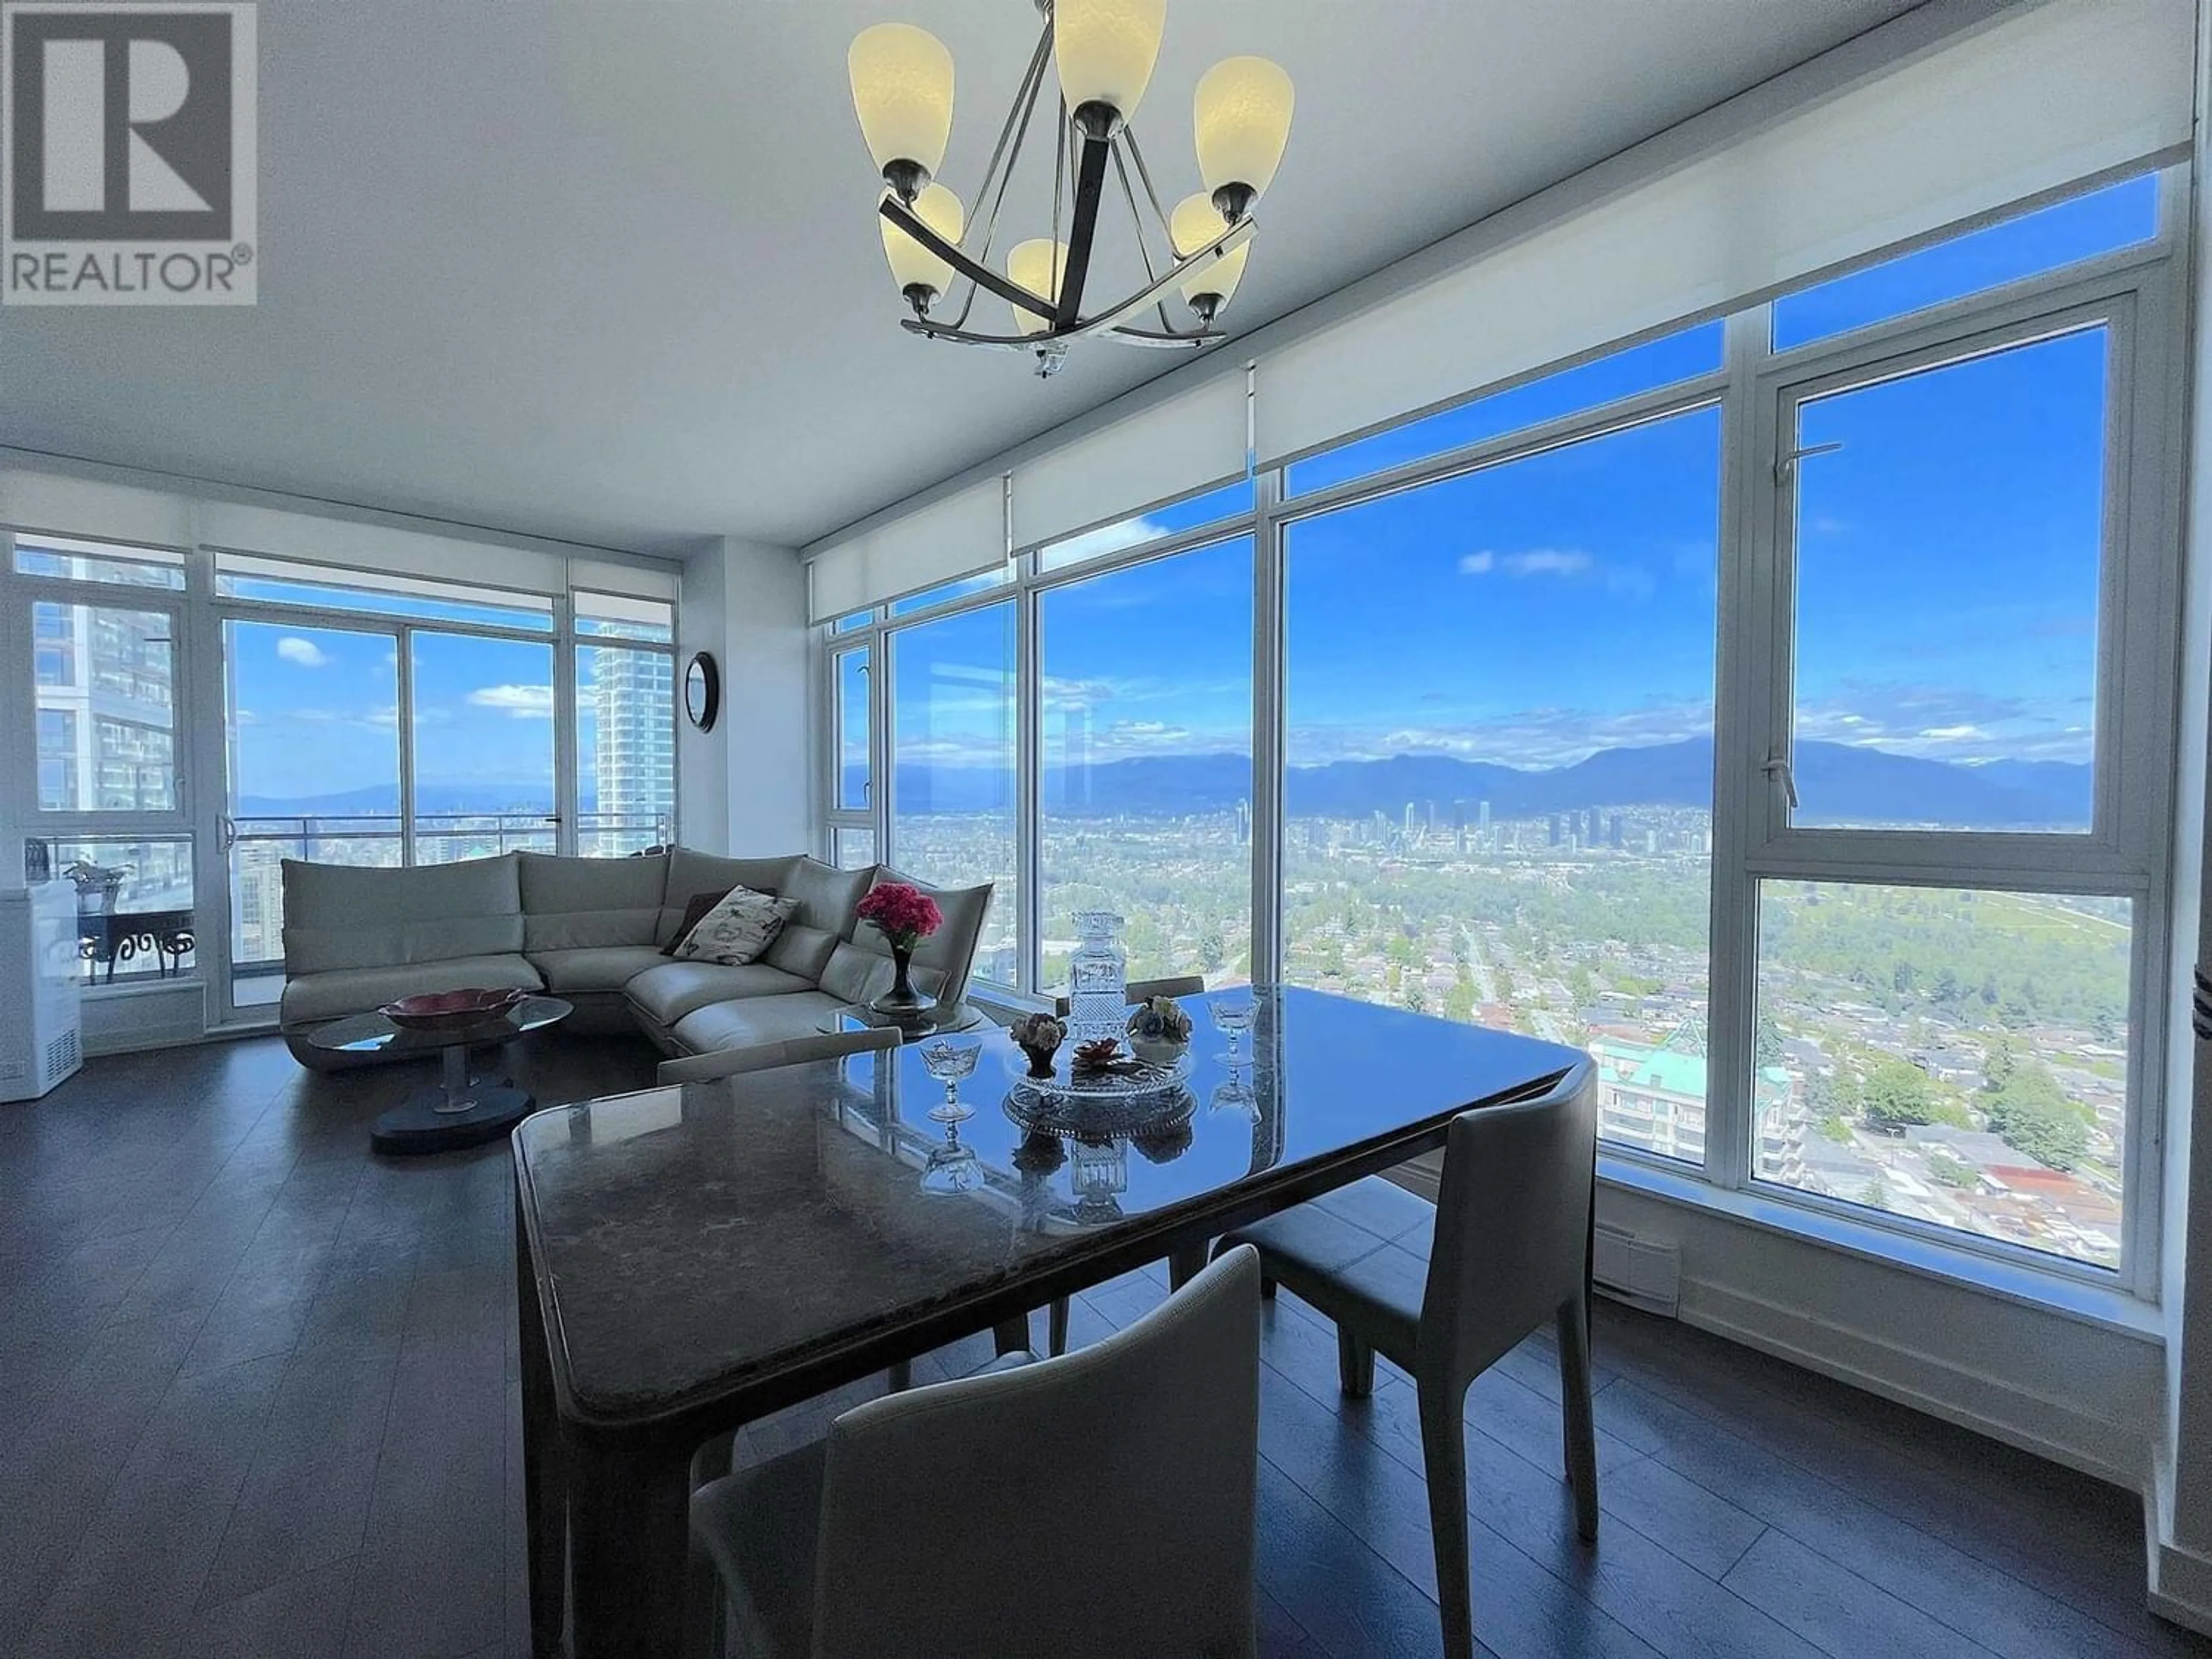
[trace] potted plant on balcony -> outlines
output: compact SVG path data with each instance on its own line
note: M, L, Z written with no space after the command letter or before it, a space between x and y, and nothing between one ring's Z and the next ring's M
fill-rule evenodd
M877 928L889 946L896 970L893 986L871 1006L878 1012L895 1017L919 1012L927 1001L915 989L909 978L913 955L920 942L935 933L942 924L942 913L934 900L913 884L886 881L872 889L858 903L857 915Z

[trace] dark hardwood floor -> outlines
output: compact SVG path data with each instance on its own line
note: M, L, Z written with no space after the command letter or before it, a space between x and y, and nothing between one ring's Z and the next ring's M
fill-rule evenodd
M0 1654L95 1659L242 1655L300 1659L524 1655L520 1448L508 1165L504 1147L396 1164L369 1156L367 1123L429 1067L310 1077L271 1039L100 1060L40 1103L0 1106ZM2212 1651L2143 1611L2143 1522L2135 1498L1678 1325L1601 1305L1596 1338L1603 1533L1594 1548L1577 1540L1562 1474L1553 1352L1534 1338L1474 1386L1468 1407L1476 1626L1496 1655L2142 1656ZM1263 1651L1272 1655L1420 1655L1440 1648L1413 1389L1389 1373L1368 1402L1342 1401L1329 1328L1285 1292L1268 1314L1262 1432ZM643 1085L653 1058L641 1044L548 1035L514 1054L518 1079L553 1102ZM1157 1270L1097 1287L1074 1310L1077 1341L1128 1322L1166 1294ZM807 1436L880 1380L749 1428L739 1455L760 1455ZM988 1354L982 1338L916 1369L925 1377Z

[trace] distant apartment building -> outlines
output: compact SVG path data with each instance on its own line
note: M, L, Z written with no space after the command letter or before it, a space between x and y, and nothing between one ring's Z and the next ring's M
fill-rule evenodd
M1607 1140L1702 1165L1705 1151L1708 1065L1701 1031L1687 1024L1656 1046L1620 1037L1594 1037L1588 1046L1597 1072L1600 1136ZM1802 1181L1807 1114L1792 1076L1779 1066L1759 1067L1755 1084L1755 1174L1761 1179L1796 1184Z
M176 800L171 623L166 613L60 603L38 603L33 609L38 797L42 811L172 811Z
M672 659L661 653L619 649L597 651L593 682L592 778L596 790L588 823L600 826L596 835L586 837L579 850L589 853L633 849L672 838L675 799L675 734L672 720Z

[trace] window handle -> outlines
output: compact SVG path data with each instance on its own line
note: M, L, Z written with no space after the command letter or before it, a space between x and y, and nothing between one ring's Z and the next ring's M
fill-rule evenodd
M1798 809L1800 803L1790 761L1785 757L1771 755L1762 764L1761 769L1771 781L1778 781L1781 785L1789 807L1794 812Z
M1787 483L1800 460L1805 458L1838 452L1844 447L1841 441L1801 447L1784 453L1777 459L1773 470L1774 481L1778 486Z

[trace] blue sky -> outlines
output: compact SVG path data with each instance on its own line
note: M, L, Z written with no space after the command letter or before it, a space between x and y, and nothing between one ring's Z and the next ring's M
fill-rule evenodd
M1286 540L1288 712L1293 764L1420 751L1534 767L1570 763L1599 749L1673 741L1711 733L1717 570L1720 414L1710 407L1291 525ZM1805 404L1799 441L1844 447L1802 463L1796 722L1799 736L1950 761L2091 758L2107 337L2094 328ZM1041 603L1047 759L1092 758L1246 748L1250 738L1251 549L1244 539L1047 592ZM2155 188L2145 179L2112 187L1785 299L1774 310L1778 347L1798 344L2143 239L2155 228ZM1711 324L1411 424L1292 467L1291 495L1711 369L1719 364L1719 325ZM1012 749L996 684L1012 670L1008 606L909 633L895 666L900 757L939 764L1005 764ZM1142 521L1098 536L1109 547L1153 533Z
M240 796L285 799L319 796L374 787L397 788L398 764L395 642L390 635L258 623L233 623L230 663L237 716L237 789ZM417 634L414 672L417 778L440 786L495 785L505 800L518 786L543 785L546 810L552 810L553 748L551 643Z

